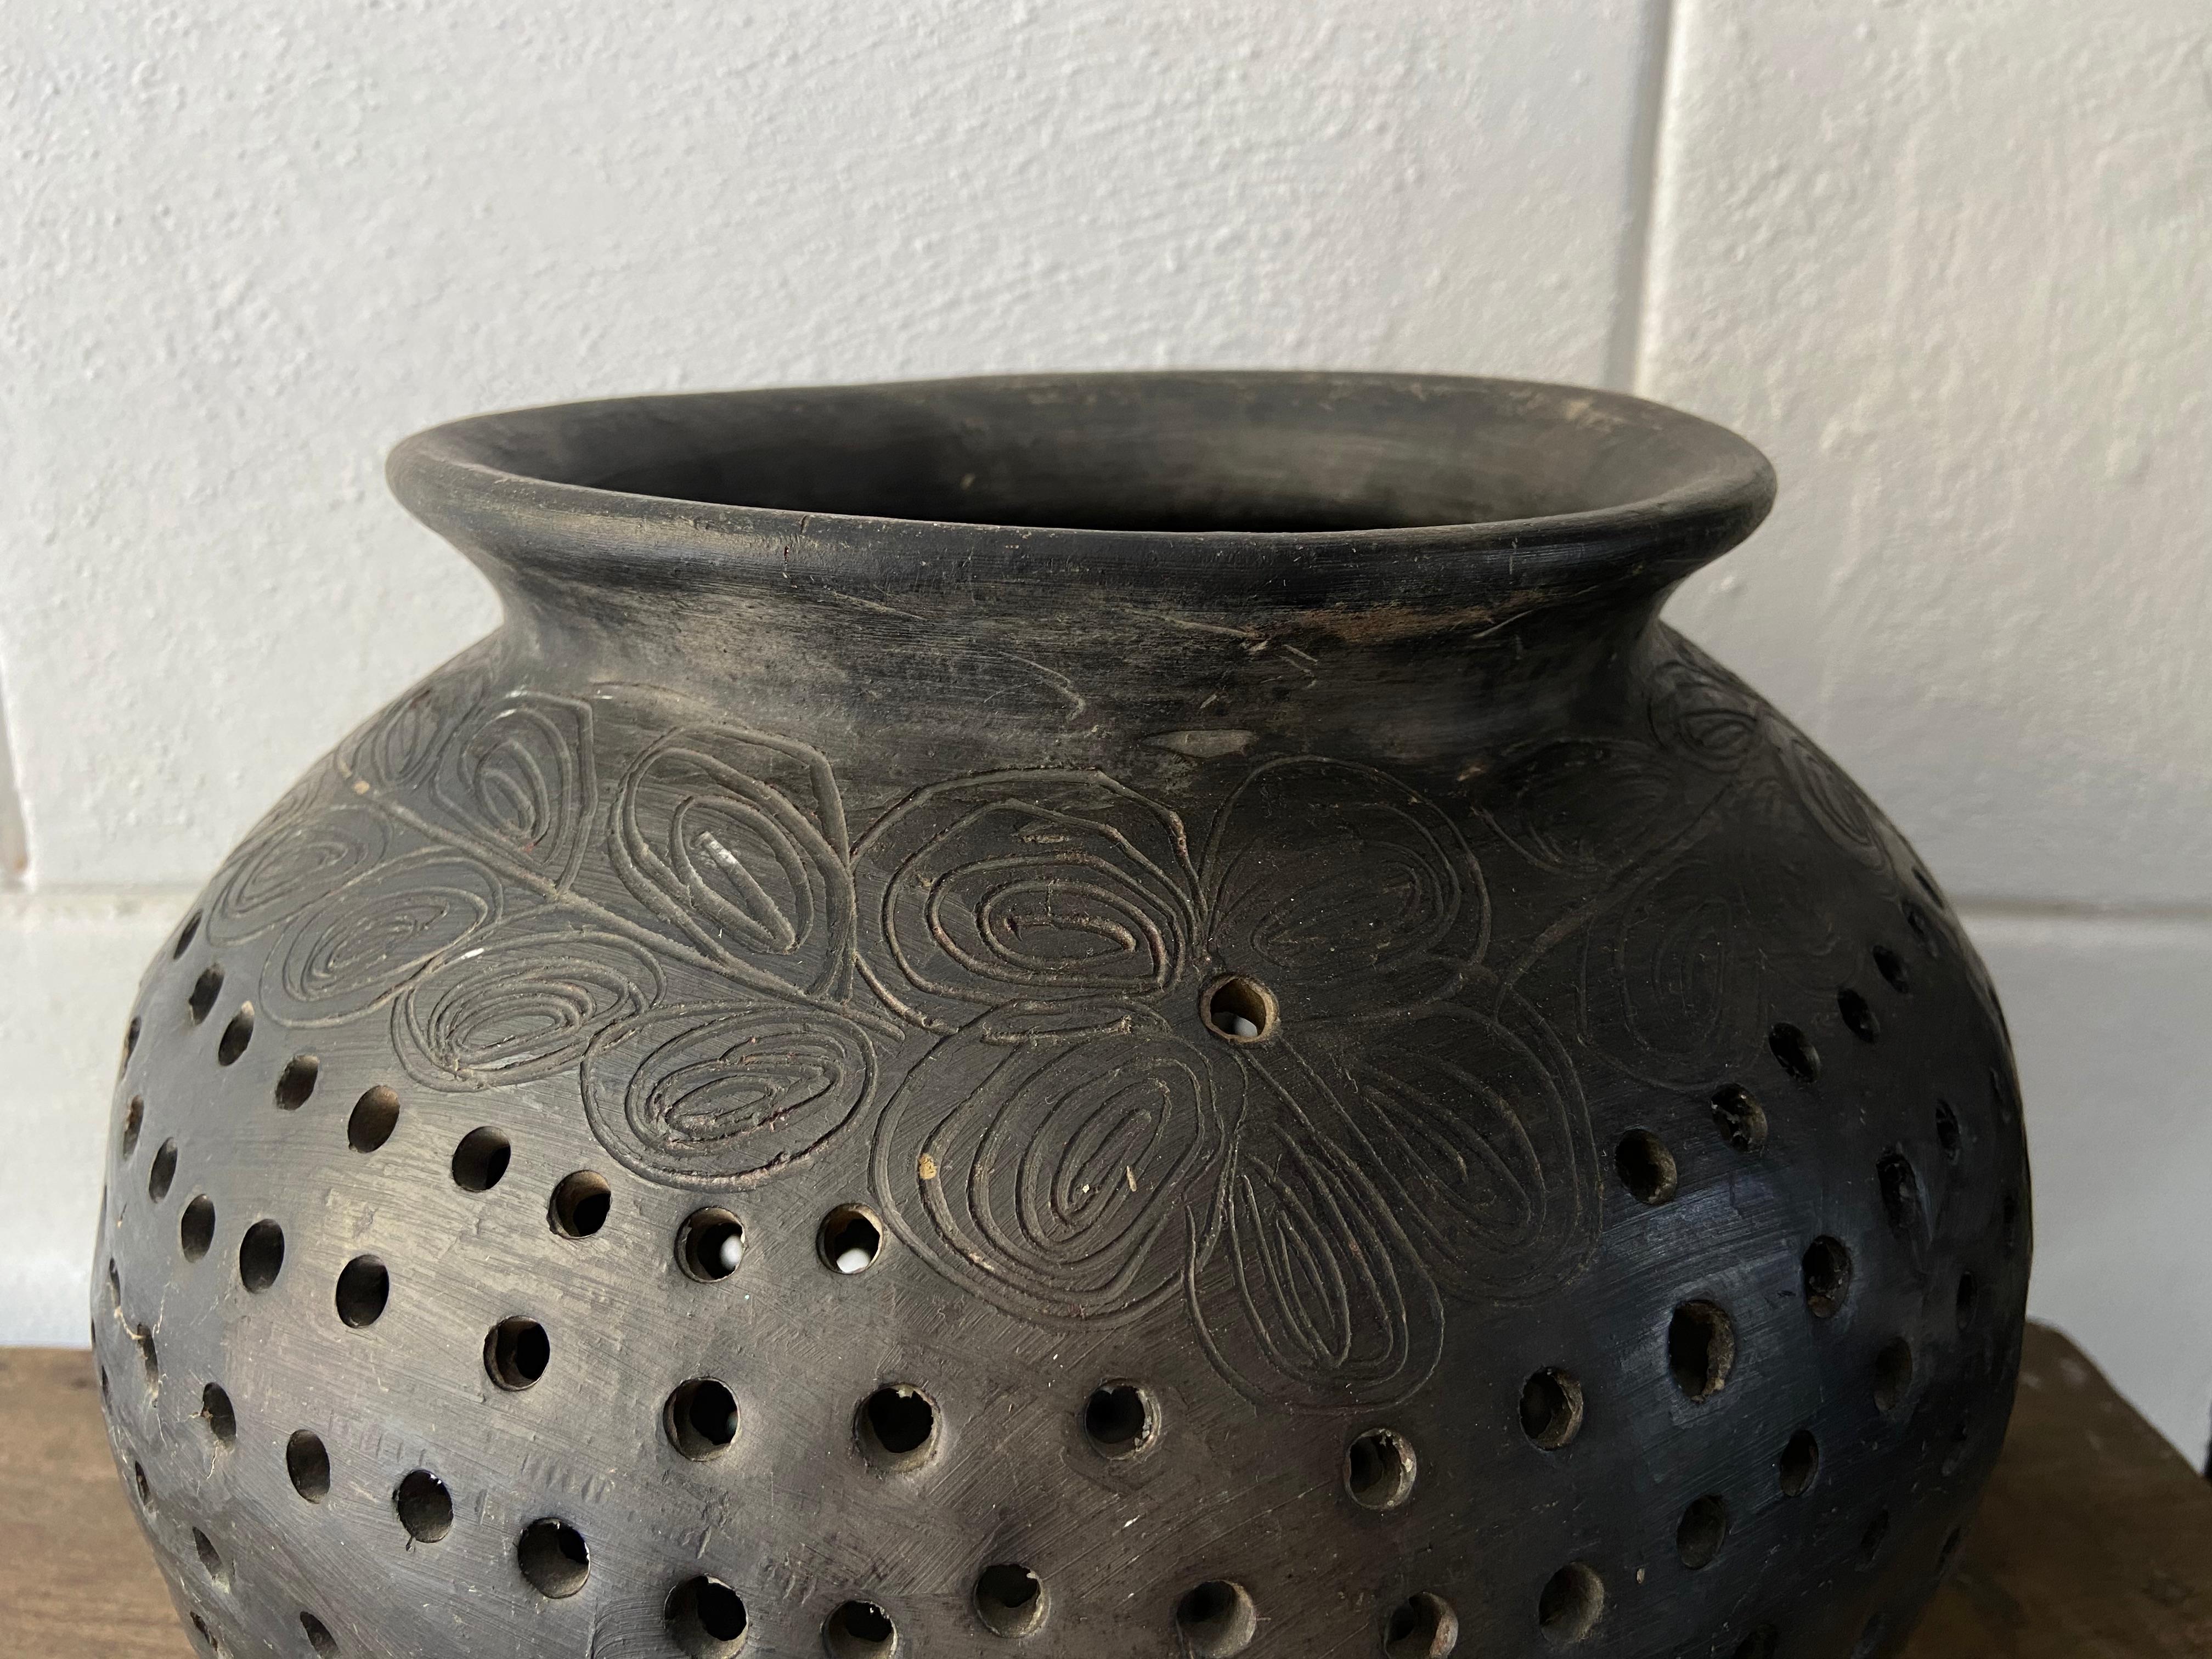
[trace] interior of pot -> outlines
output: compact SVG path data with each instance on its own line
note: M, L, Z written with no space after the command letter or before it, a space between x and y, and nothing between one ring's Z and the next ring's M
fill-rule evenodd
M1614 394L1520 382L1431 377L1303 374L1178 374L1018 377L636 398L491 417L474 436L481 459L532 478L638 495L759 509L945 523L1123 532L1310 533L1486 524L1593 513L1738 480L1764 465L1742 441L1695 417Z

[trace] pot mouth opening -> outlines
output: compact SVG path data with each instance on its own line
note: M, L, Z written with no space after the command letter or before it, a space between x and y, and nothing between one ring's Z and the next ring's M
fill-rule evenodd
M1018 537L1026 547L1232 538L1246 545L1384 541L1528 546L1633 538L1711 541L1707 557L1755 526L1771 498L1772 476L1759 451L1723 427L1623 394L1546 384L1462 377L1262 371L1032 375L638 397L474 416L416 435L392 454L392 485L410 508L465 546L507 541L494 519L531 516L541 537L562 514L648 520L775 537L875 524L909 545L931 535L965 548L981 537Z

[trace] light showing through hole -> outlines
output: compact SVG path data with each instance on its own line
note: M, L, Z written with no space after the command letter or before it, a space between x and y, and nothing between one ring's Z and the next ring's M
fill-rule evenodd
M903 1384L886 1386L870 1395L862 1403L857 1416L856 1432L863 1455L872 1462L886 1468L904 1469L920 1466L933 1452L936 1433L934 1407L922 1394Z
M1385 1659L1445 1659L1457 1646L1459 1629L1455 1613L1443 1599L1431 1594L1419 1593L1401 1603L1385 1618L1382 1644Z
M594 1172L581 1170L570 1174L556 1185L549 1206L549 1221L554 1231L563 1237L581 1238L593 1236L603 1227L611 1211L611 1194L608 1182Z
M664 1620L671 1638L689 1659L733 1659L744 1648L748 1620L743 1601L728 1585L715 1578L702 1576L686 1580L672 1592L664 1607Z
M672 1391L664 1407L663 1425L671 1443L686 1457L699 1462L719 1455L734 1441L738 1430L738 1409L731 1391L718 1380L702 1378L685 1382Z
M1347 1492L1362 1507L1384 1511L1401 1505L1411 1497L1417 1477L1417 1461L1412 1446L1401 1435L1388 1428L1376 1428L1362 1432L1348 1444L1343 1474Z
M331 1464L323 1442L313 1432L304 1429L295 1431L286 1443L285 1456L287 1473L292 1485L301 1498L311 1503L319 1503L327 1497L331 1486Z
M501 1389L518 1392L532 1387L543 1375L550 1363L550 1340L541 1325L527 1317L514 1316L501 1321L488 1334L483 1349L486 1371Z
M1200 1006L1201 1021L1213 1035L1231 1042L1256 1042L1272 1036L1278 1018L1274 996L1256 981L1239 975L1229 975L1212 983L1202 995Z
M897 1638L894 1624L880 1607L872 1603L853 1601L842 1604L830 1616L824 1628L824 1647L831 1659L886 1659L896 1651Z
M974 1593L974 1607L981 1623L996 1636L1011 1638L1028 1635L1041 1625L1046 1606L1041 1582L1026 1566L1010 1563L988 1565L978 1577Z
M1556 1644L1580 1642L1589 1635L1604 1607L1606 1594L1601 1577L1588 1565L1577 1561L1560 1569L1545 1583L1538 1601L1538 1624L1546 1638Z
M719 1280L734 1273L743 1258L743 1228L735 1216L724 1210L711 1207L693 1212L681 1225L676 1239L676 1254L678 1265L689 1278L702 1282Z
M1735 1356L1735 1343L1732 1322L1724 1310L1711 1302L1697 1301L1677 1307L1670 1321L1667 1341L1669 1371L1680 1390L1693 1401L1706 1400L1725 1385Z
M821 1224L818 1234L818 1251L823 1262L842 1274L858 1274L873 1264L882 1247L881 1228L873 1214L863 1206L846 1204L830 1211Z
M1252 1597L1243 1586L1230 1581L1206 1581L1193 1588L1182 1597L1176 1608L1175 1621L1188 1652L1197 1659L1223 1659L1243 1650L1256 1635L1257 1614Z
M387 1304L390 1285L388 1272L380 1260L372 1255L363 1255L352 1259L338 1275L334 1302L340 1318L349 1327L358 1328L372 1325L382 1316Z
M517 1540L517 1564L526 1581L543 1595L551 1600L573 1596L582 1589L589 1575L589 1556L585 1540L574 1528L556 1517L541 1517L526 1526Z
M396 1093L387 1086L379 1085L368 1089L357 1102L348 1121L348 1143L355 1152L366 1154L382 1148L395 1130L400 1109Z
M227 1066L234 1063L246 1052L253 1034L255 1018L252 1005L248 1002L242 1004L223 1031L218 1042L216 1058L219 1064Z
M273 1220L263 1219L248 1227L241 1240L239 1254L240 1277L244 1288L252 1293L264 1292L275 1284L284 1261L285 1244L282 1228Z
M1571 1373L1554 1368L1534 1373L1523 1385L1519 1415L1525 1433L1536 1445L1548 1451L1566 1446L1581 1429L1584 1407L1583 1388Z
M471 1131L459 1142L452 1160L452 1176L455 1184L466 1192L481 1193L491 1189L504 1177L511 1159L511 1146L507 1136L495 1129L485 1126Z
M1136 1383L1116 1382L1101 1386L1088 1397L1083 1418L1085 1437L1095 1449L1109 1457L1125 1456L1143 1449L1153 1440L1156 1415L1149 1395Z

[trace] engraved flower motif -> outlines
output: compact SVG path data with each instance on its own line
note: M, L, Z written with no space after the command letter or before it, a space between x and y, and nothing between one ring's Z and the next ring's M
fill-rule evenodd
M1375 769L1321 759L1265 763L1222 806L1197 856L1179 816L1094 771L1007 771L920 790L881 821L855 850L865 975L908 1020L945 1036L890 1100L878 1133L874 1180L894 1225L956 1281L1025 1317L1075 1322L1131 1318L1181 1302L1222 1370L1255 1397L1316 1407L1378 1403L1416 1389L1440 1356L1444 1296L1533 1297L1579 1269L1595 1237L1594 1153L1571 1066L1540 1021L1480 969L1488 912L1479 869L1455 828L1431 803ZM1201 996L1226 974L1259 981L1273 1001L1268 1028L1241 1041L1200 1018Z

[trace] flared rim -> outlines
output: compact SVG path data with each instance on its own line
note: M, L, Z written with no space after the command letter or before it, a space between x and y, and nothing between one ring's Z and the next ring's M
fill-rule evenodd
M1620 393L1553 384L1469 377L1285 371L1218 371L1021 375L644 396L540 406L467 417L410 436L389 457L391 487L412 513L465 549L511 568L577 574L612 565L700 576L748 571L893 580L951 562L971 577L1076 575L1171 584L1336 581L1530 586L1609 576L1665 583L1726 550L1755 528L1771 504L1775 477L1764 455L1733 432L1690 414ZM941 469L975 459L988 471L1018 452L1118 514L1115 468L1135 456L1224 520L1058 523L999 519L960 498L957 514L933 510L951 487L939 478L915 486L923 512L885 511L869 477L916 467L907 449L892 464L872 435L884 432ZM1358 518L1331 481L1352 477L1410 522L1242 522L1235 488L1206 474L1208 465L1258 477L1277 495L1299 489L1298 466L1322 475L1306 498ZM994 499L1025 507L1018 467ZM1452 515L1488 489L1504 510ZM1137 467L1125 481L1138 494L1159 478ZM713 491L682 487L698 477L715 480Z

